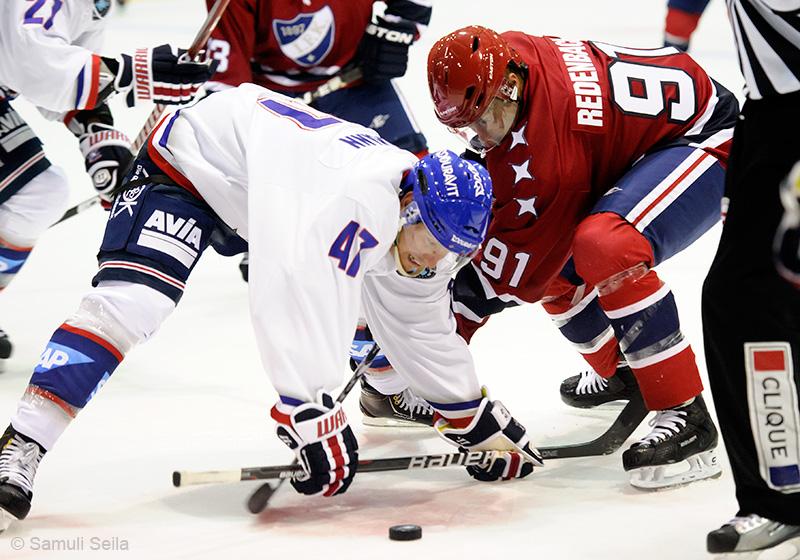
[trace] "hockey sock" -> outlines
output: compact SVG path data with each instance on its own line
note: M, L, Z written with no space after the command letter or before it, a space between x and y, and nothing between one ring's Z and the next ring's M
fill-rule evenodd
M35 369L31 380L31 384L61 399L77 409L83 408L116 369L124 356L119 350L103 339L91 332L68 325L64 323L52 336Z
M0 291L5 288L19 271L30 255L32 247L18 247L6 242L0 237Z

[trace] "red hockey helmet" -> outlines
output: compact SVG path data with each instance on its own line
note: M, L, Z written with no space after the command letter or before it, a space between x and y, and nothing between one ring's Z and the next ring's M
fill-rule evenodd
M450 33L436 42L429 53L427 64L429 88L437 117L442 123L452 128L466 127L480 118L497 94L504 82L506 66L512 60L521 66L521 59L514 49L494 31L480 26L469 26Z

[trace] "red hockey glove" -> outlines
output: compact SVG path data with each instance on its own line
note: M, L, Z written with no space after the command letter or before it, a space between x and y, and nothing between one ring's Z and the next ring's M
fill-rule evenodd
M287 410L285 404L279 403L272 408L271 415L278 423L276 431L279 438L294 451L304 470L303 474L290 481L298 493L309 495L331 496L343 493L347 490L356 472L358 463L358 445L340 403L334 401L330 395L320 391L317 397L317 402L305 403Z

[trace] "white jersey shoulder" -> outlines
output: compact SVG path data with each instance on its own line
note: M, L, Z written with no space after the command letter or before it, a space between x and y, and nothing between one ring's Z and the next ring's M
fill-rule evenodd
M17 0L4 0L0 28L0 84L15 91L43 109L59 112L92 108L96 95L99 61L98 54L103 42L103 31L107 17L113 5L113 0L39 0L35 1Z

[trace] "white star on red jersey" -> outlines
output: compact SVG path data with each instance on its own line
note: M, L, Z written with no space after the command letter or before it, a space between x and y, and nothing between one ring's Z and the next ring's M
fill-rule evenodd
M529 157L526 161L519 165L510 164L515 174L514 186L520 181L524 179L534 179L530 173L528 169L530 159Z
M528 145L527 141L525 137L525 131L527 124L525 124L520 130L511 132L512 136L512 143L509 149L509 151L518 145Z
M533 214L534 218L538 218L538 214L535 207L537 196L535 196L529 199L515 199L520 206L520 208L517 217L519 217L526 213Z

